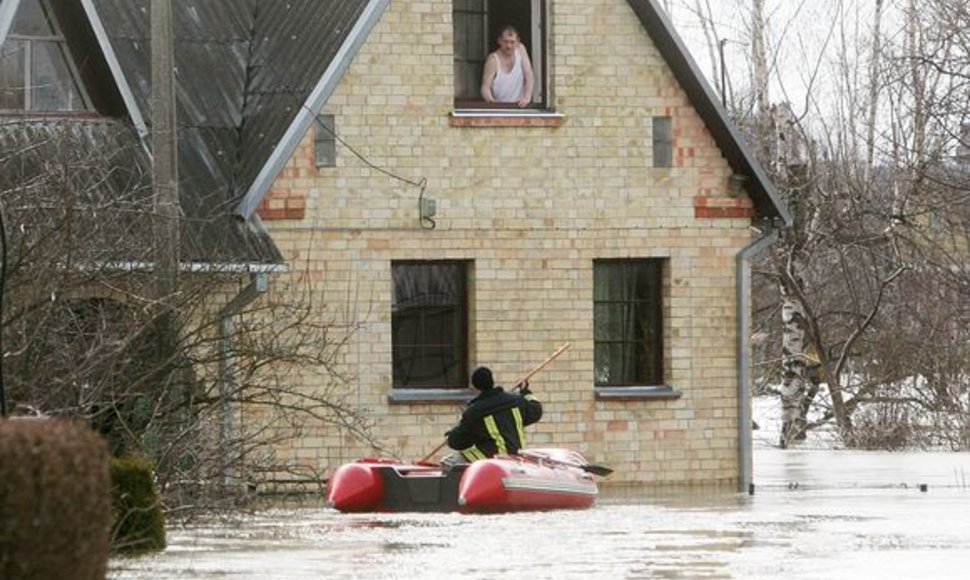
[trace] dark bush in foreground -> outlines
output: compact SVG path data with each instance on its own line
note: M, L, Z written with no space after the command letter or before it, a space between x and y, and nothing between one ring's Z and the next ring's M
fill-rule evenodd
M112 516L109 487L109 458L104 440L87 427L52 419L0 419L0 578L23 580L97 580L105 578Z
M153 480L153 466L147 461L133 457L126 457L111 460L111 473L112 494L116 519L111 542L113 550L127 554L137 554L163 550L166 545L164 519L160 506L159 495Z

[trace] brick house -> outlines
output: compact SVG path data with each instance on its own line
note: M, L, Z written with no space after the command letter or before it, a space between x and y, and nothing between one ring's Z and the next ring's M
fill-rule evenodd
M529 431L530 446L567 446L615 469L611 482L634 484L740 484L750 481L747 316L747 259L772 242L772 228L792 219L654 0L288 0L180 0L176 5L180 172L183 210L191 226L183 241L183 268L224 271L277 293L284 293L289 277L309 280L320 317L348 335L339 368L349 380L341 398L373 420L372 435L383 451L403 458L420 459L440 443L468 398L470 370L490 365L500 384L510 384L566 342L572 346L531 382L545 406L545 419ZM3 138L12 144L57 122L75 127L123 126L132 141L136 164L148 171L150 154L141 144L150 129L147 0L5 0L0 6L0 38L26 60L38 52L23 48L53 41L72 59L59 68L77 87L34 101L29 66L7 70ZM533 104L525 109L488 107L477 93L482 64L501 25L515 24L536 68ZM376 453L370 442L310 423L275 451L281 473L323 474L345 461ZM63 25L39 35L18 23L20 5ZM59 107L54 113L36 108L43 101ZM307 391L326 387L307 380Z
M308 274L331 319L353 327L342 362L350 381L346 397L375 420L374 435L397 457L418 459L437 446L469 396L469 372L478 365L491 366L500 383L510 384L567 341L572 347L531 382L546 408L545 419L530 432L530 446L568 446L616 469L612 482L635 484L746 484L750 479L747 325L747 258L771 243L771 228L791 219L655 0L366 1L359 20L265 170L240 207L244 216L257 210L293 271ZM477 94L482 63L503 24L514 23L532 57L536 80L532 106L522 109L488 107ZM325 469L376 451L354 438L310 426L295 444L278 449L278 459L293 469Z

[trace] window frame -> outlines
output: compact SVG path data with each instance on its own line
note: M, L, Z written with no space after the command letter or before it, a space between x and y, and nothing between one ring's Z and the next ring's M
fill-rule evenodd
M470 294L472 262L468 260L447 260L391 260L391 280L392 288L395 283L395 269L399 267L418 266L449 265L457 267L459 277L456 281L458 285L458 296L461 301L457 304L460 322L456 338L457 344L453 345L458 362L457 383L435 385L401 384L397 374L398 360L397 350L409 345L396 344L395 315L395 299L392 289L391 307L391 402L410 402L429 398L445 400L468 399L470 335L469 330L471 298Z
M335 125L336 119L334 114L317 114L314 139L314 158L315 166L319 169L332 168L337 166L336 130ZM328 157L322 161L320 154L322 149L328 153Z
M652 142L652 159L654 168L672 168L674 165L674 137L673 118L669 116L654 116L652 119L651 136Z
M615 258L597 259L593 261L593 294L592 298L593 312L593 381L597 399L633 399L646 398L669 399L678 397L682 394L666 385L667 374L669 370L667 337L668 317L667 303L668 299L669 258ZM635 381L621 382L613 381L609 382L601 381L597 376L600 363L598 359L600 348L607 341L597 336L597 330L599 326L598 305L611 304L629 304L636 308L647 300L634 296L629 298L605 300L599 299L597 282L599 268L620 265L626 266L640 264L655 269L654 280L656 287L652 293L655 303L646 306L654 310L653 315L656 319L655 338L644 337L640 340L645 345L653 339L656 343L652 348L653 366L657 368L656 375L648 377L641 376ZM621 336L620 342L636 342ZM618 340L611 336L607 342L614 343Z
M94 110L93 104L84 84L63 30L48 0L36 0L53 31L53 35L42 35L22 34L13 32L17 17L16 15L4 43L11 41L23 43L23 84L21 91L23 98L23 108L16 109L0 108L0 115L61 115L65 116L91 114ZM32 83L35 44L52 43L59 49L72 84L76 91L81 103L80 108L60 110L37 109L33 108L33 94ZM23 4L17 10L23 9Z
M529 13L529 43L525 42L533 68L535 82L533 90L532 101L527 107L521 109L510 103L486 103L480 96L481 71L478 75L478 82L474 85L473 92L477 98L458 95L458 53L458 2L453 3L453 59L455 64L453 74L453 91L454 107L456 111L479 110L489 111L499 114L505 112L510 114L528 112L535 113L552 110L552 91L549 70L551 43L549 28L551 13L549 0L526 0L530 2ZM481 0L483 18L481 35L483 40L481 64L495 49L495 30L498 26L494 12L490 11L489 0ZM524 35L521 29L519 34Z

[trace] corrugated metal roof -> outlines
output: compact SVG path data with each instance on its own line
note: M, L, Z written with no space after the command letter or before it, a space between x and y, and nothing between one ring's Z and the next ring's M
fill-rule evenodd
M19 257L24 258L23 252L37 252L34 248L51 243L63 244L57 257L66 262L82 263L148 259L151 254L152 191L149 159L135 133L124 122L99 119L46 121L23 119L6 119L0 125L0 190L4 191L4 209L11 223L26 226L20 233ZM70 247L69 255L62 251Z
M71 259L77 261L150 263L152 259L152 221L154 201L151 178L151 160L131 126L121 121L101 118L44 120L24 118L0 122L0 190L5 191L5 207L13 224L48 224L48 228L37 228L36 235L49 235L53 231L63 230L58 221L70 216L70 229L76 230ZM184 262L235 263L277 263L280 258L269 237L256 222L248 223L233 216L235 205L224 195L225 187L206 177L211 173L198 168L200 157L182 154L183 172L194 175L190 195L183 195L183 213L181 255ZM196 148L202 140L197 130L181 132L180 152Z
M183 260L206 261L280 262L282 257L257 220L246 223L234 216L236 207L340 48L367 4L367 0L180 0L173 3L179 135L179 176L182 208L186 223ZM142 116L151 124L150 0L94 0L95 6Z
M261 9L257 14L251 64L251 74L244 113L245 119L241 136L240 185L249 185L257 174L341 47L351 29L366 7L367 1L317 0L288 0L272 3L273 9ZM325 28L328 34L320 34L321 28ZM266 6L270 3L265 0L260 4Z

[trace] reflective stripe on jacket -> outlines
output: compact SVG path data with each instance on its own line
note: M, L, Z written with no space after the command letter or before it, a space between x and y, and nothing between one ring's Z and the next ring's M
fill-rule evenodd
M532 394L522 396L505 392L500 386L483 392L468 404L458 425L448 433L448 444L453 449L460 450L467 460L474 461L497 455L517 454L526 444L524 427L540 421L542 413L542 405Z

